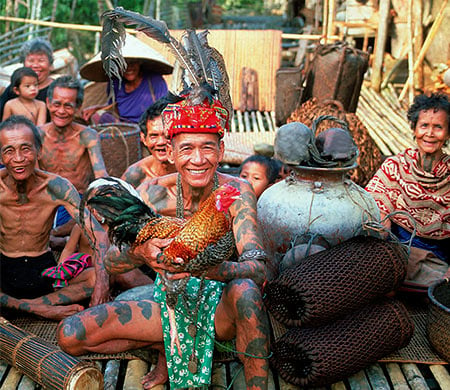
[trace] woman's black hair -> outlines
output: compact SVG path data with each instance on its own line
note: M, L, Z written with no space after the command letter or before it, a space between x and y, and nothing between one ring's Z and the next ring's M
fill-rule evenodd
M418 120L420 112L432 109L435 112L439 110L445 111L447 115L447 123L450 124L450 103L446 95L439 93L432 93L429 95L423 94L416 96L413 103L408 110L407 117L410 122L411 128L415 130ZM449 131L449 128L446 130Z

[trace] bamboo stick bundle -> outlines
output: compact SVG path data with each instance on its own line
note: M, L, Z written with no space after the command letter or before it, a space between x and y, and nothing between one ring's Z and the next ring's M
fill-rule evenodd
M0 317L0 359L5 361L47 389L51 389L58 390L62 389L66 390L80 388L102 388L103 384L103 377L100 371L92 364L85 361L81 361L74 357L64 352L56 346L12 324L4 318Z
M362 107L365 108L365 112L367 116L367 120L372 123L372 127L377 130L378 134L382 137L389 146L395 155L402 150L407 147L402 138L395 132L380 118L379 113L372 108L371 101L366 100L363 98L361 102Z
M395 154L395 148L392 148L392 145L389 139L386 139L386 136L384 132L376 123L372 117L372 113L368 112L366 106L359 102L358 107L356 114L361 120L363 120L367 128L371 130L372 133L374 133L374 138L377 142L377 146L382 150L383 155L388 156Z
M370 100L374 109L376 108L379 112L380 117L385 119L385 121L393 127L394 127L396 131L402 134L409 142L405 144L410 145L412 138L412 134L408 127L403 118L396 113L386 102L383 98L374 91L369 88L367 92Z
M399 114L399 110L392 107L389 102L380 95L374 91L368 88L367 92L379 105L382 110L387 113L389 119L395 126L398 130L408 136L411 134L407 121L405 117Z

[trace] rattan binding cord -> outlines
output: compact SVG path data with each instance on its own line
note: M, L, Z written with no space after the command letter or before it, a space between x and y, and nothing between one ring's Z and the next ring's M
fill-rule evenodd
M386 298L377 302L369 304L359 311L350 314L340 319L319 327L294 327L274 342L271 347L272 356L269 362L284 380L295 385L304 386L322 386L336 382L353 374L382 357L406 345L409 341L413 333L414 327L406 309L401 302Z
M317 326L333 320L362 307L377 298L383 296L387 293L398 288L406 274L406 256L405 252L398 243L385 241L374 237L357 236L326 250L302 259L298 265L284 270L278 277L267 284L264 293L264 301L271 314L281 323L288 326Z

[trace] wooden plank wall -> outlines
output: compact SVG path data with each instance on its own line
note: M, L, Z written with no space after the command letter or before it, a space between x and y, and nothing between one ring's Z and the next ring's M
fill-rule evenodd
M250 68L256 71L258 80L258 89L259 93L258 106L257 111L273 111L275 106L275 75L281 64L281 36L282 32L279 30L210 30L208 37L208 41L211 46L216 48L224 57L230 81L230 91L234 109L239 109L241 100L241 74L244 67ZM174 57L166 46L157 42L138 32L137 37L157 50L167 58L170 63L174 63ZM170 33L175 37L179 38L183 31L179 30L174 30ZM166 77L169 87L171 84L171 76Z

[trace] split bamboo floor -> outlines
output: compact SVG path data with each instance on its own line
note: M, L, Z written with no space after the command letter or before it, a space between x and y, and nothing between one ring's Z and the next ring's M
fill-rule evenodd
M449 365L431 365L407 363L376 363L344 380L316 390L444 390L450 390L450 372ZM140 378L152 368L144 361L136 359L134 360L119 360L97 361L98 367L104 373L104 390L141 390ZM242 366L238 361L224 363L214 363L212 384L209 388L215 390L225 389L234 390L245 390L245 383ZM0 390L41 390L40 386L14 368L0 361ZM269 380L269 390L299 390L300 388L287 383L271 372ZM155 386L153 390L169 390L169 386ZM101 390L99 389L76 389L80 390Z

